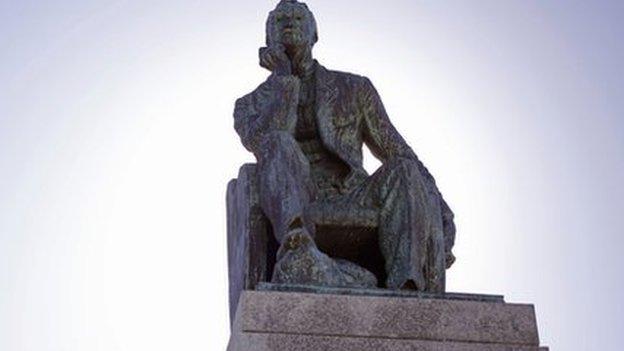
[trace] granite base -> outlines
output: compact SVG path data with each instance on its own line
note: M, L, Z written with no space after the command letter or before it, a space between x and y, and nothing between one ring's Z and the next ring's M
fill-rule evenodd
M547 351L548 349L540 346L534 309L532 305L459 299L402 297L357 295L322 294L276 291L244 291L241 295L227 351L354 351L359 350L396 351L418 350L423 351Z

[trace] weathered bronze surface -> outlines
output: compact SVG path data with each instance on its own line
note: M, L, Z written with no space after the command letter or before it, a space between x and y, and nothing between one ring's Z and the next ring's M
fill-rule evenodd
M270 257L261 257L263 264L273 261L271 273L265 278L275 283L304 284L340 287L376 287L440 293L445 291L445 271L455 260L451 250L455 239L454 215L440 193L433 178L392 124L377 92L368 78L352 74L328 70L312 58L312 49L318 38L315 19L305 4L291 0L283 0L270 14L266 24L267 46L260 49L260 65L271 72L267 80L252 92L237 100L234 113L235 127L245 147L256 155L257 163L253 181L257 189L257 200L263 216L267 218L279 247L278 252L266 252ZM365 143L383 165L371 176L363 168L362 148ZM238 204L230 207L241 212Z

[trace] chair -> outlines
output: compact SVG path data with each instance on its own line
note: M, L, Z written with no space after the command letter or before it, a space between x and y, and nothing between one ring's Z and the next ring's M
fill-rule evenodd
M227 219L229 282L230 319L232 323L240 295L242 290L254 290L258 283L271 281L278 245L273 235L271 224L260 208L255 164L245 164L240 169L238 178L230 181L227 190ZM305 215L316 227L315 241L320 250L332 257L347 259L373 272L382 284L385 280L384 262L378 247L377 237L378 213L375 209L357 208L326 204L311 204Z

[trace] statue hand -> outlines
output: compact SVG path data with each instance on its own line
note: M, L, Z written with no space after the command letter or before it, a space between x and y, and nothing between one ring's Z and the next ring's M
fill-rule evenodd
M265 68L273 72L278 75L284 76L292 74L292 65L287 55L283 46L273 46L269 47L264 47L259 49L260 66Z

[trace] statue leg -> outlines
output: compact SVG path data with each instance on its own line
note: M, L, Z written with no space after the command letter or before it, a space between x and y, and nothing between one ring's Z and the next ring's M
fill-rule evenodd
M391 289L409 288L429 292L445 292L445 260L444 239L439 195L426 181L419 171L419 167L414 161L403 159L386 163L350 195L351 201L364 206L375 207L380 210L378 232L380 249L385 261L387 275L386 286Z
M314 190L310 177L310 166L307 159L294 138L289 132L277 131L267 134L263 141L260 153L256 154L258 167L259 200L261 207L273 226L275 236L278 242L282 243L287 233L292 229L305 226L309 233L313 233L313 227L304 222L304 210L310 200Z
M346 261L332 259L317 248L313 238L314 230L313 224L306 220L304 211L317 191L310 178L310 165L295 139L287 132L275 132L266 136L261 148L261 153L256 155L258 162L259 203L272 224L276 239L280 243L272 278L273 283L308 284L326 286L358 286L375 287L377 282L373 274L356 265Z

